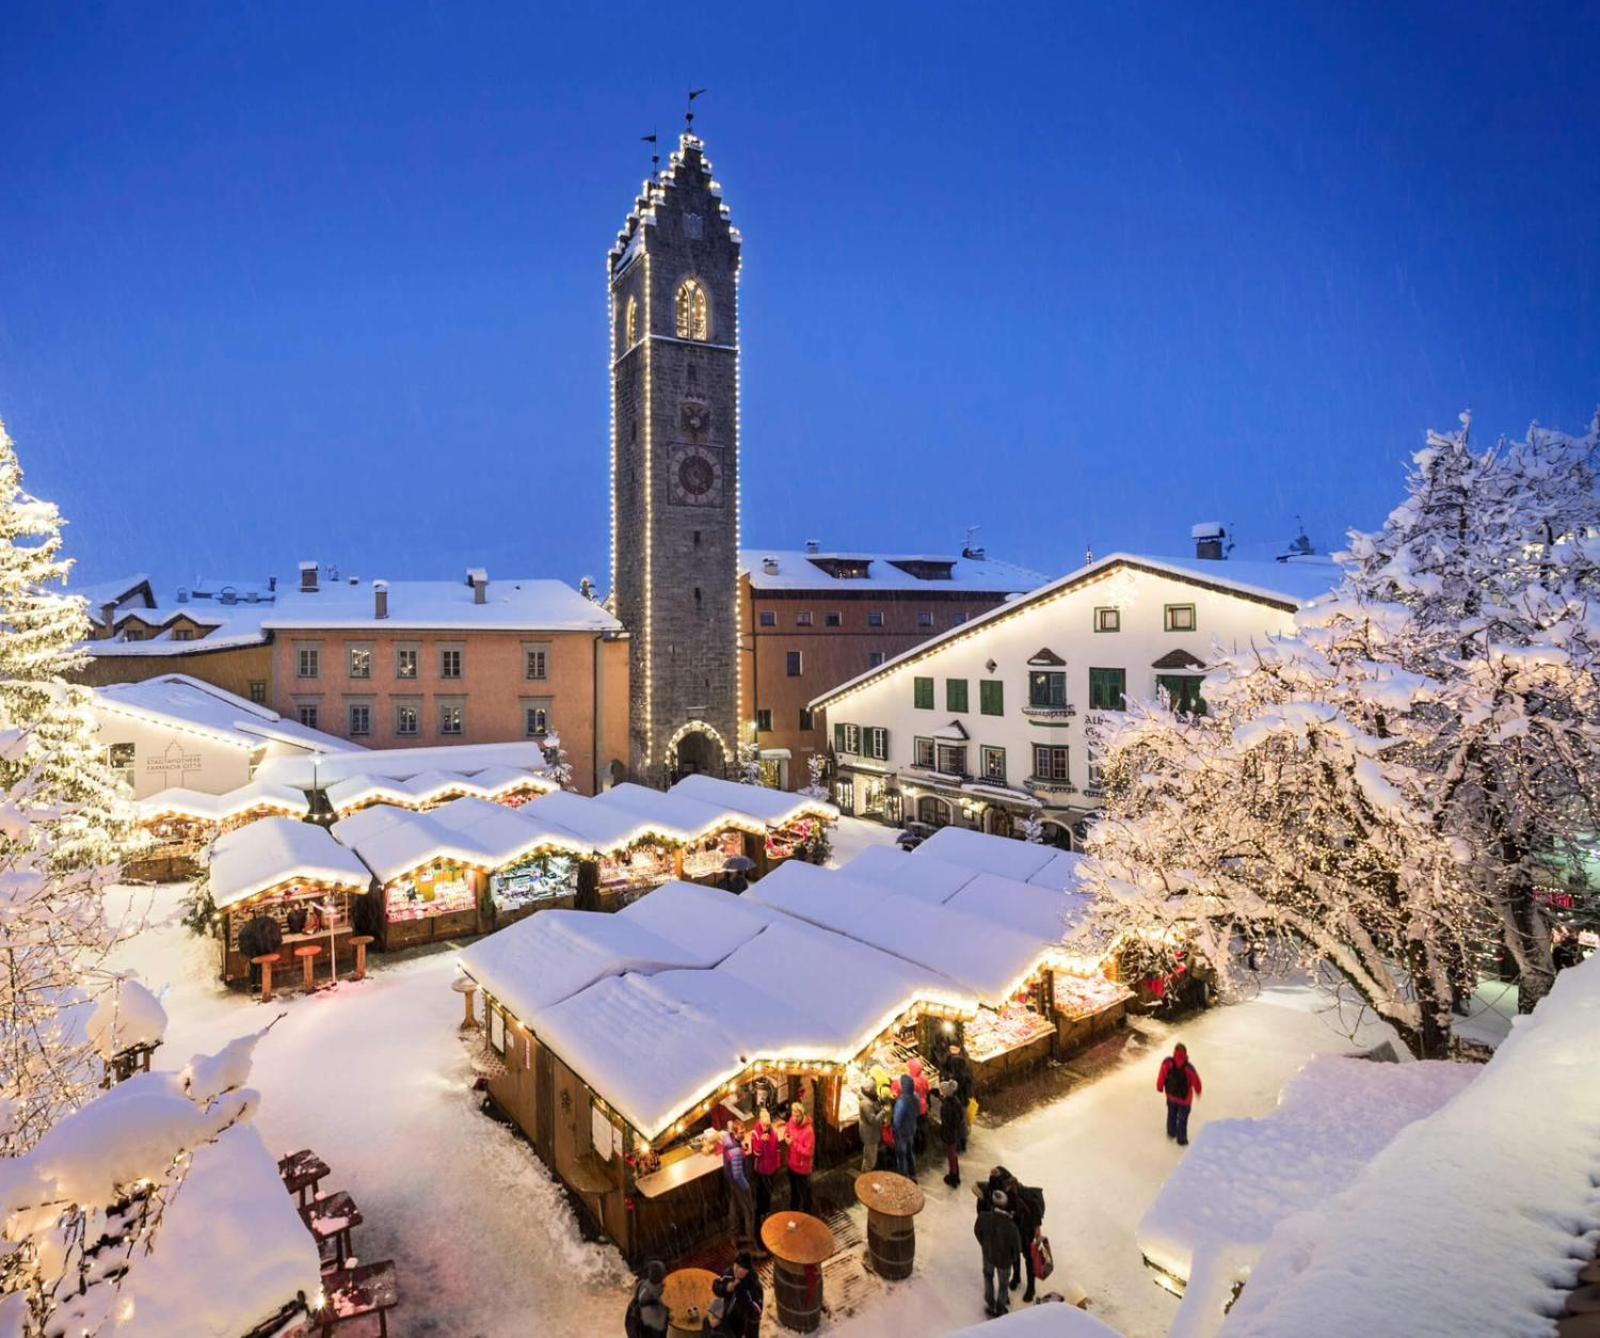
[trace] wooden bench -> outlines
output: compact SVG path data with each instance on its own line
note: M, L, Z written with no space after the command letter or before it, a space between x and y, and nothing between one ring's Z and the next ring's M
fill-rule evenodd
M301 1149L281 1159L278 1163L278 1170L288 1192L298 1198L300 1207L305 1207L308 1201L308 1192L313 1192L320 1183L330 1172L330 1168L309 1149Z
M350 1234L353 1228L362 1224L364 1219L349 1192L340 1191L325 1197L314 1197L310 1204L299 1209L300 1214L318 1245L319 1256L323 1246L331 1242L334 1248L334 1261L337 1267L343 1268L346 1259L352 1253Z
M391 1259L325 1274L323 1280L325 1298L323 1307L313 1317L325 1338L339 1325L348 1321L374 1315L378 1316L380 1338L387 1338L387 1312L397 1305L399 1299L395 1265Z

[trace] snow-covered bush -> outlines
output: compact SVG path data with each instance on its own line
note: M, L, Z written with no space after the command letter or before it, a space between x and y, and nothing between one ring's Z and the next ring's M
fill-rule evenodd
M829 796L827 779L828 760L824 753L813 753L808 759L808 781L801 791L804 796L825 801Z
M762 767L759 744L753 742L740 742L737 749L737 757L740 774L739 779L740 783L759 786L763 784Z
M562 745L559 735L553 731L546 735L544 742L547 775L564 791L572 787L573 771L568 754Z

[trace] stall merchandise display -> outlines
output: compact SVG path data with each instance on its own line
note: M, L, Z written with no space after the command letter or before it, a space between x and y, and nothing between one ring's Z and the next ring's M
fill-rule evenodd
M814 840L818 834L821 824L818 819L806 817L798 819L781 829L767 834L765 846L768 859L787 859L793 856L799 848Z
M503 911L517 910L536 902L569 896L576 891L578 872L577 860L565 855L549 855L537 857L491 877L491 891L496 907Z
M642 842L616 857L602 860L600 868L600 885L608 890L655 886L672 878L674 874L673 848L650 842Z
M470 872L458 869L445 869L432 876L396 880L388 886L386 899L387 917L390 922L427 919L432 917L474 910L476 903Z
M967 1023L965 1031L968 1055L974 1063L983 1063L1053 1033L1054 1028L1050 1020L1034 1010L1027 995L1012 999L999 1011L984 1009L976 1019Z
M344 892L327 894L307 885L293 884L275 895L260 897L233 907L226 917L228 948L236 953L241 951L239 939L241 929L255 918L269 917L279 925L284 945L326 937L330 931L343 932L349 925L348 894Z
M693 880L720 874L724 871L727 861L743 854L743 834L736 830L729 830L686 850L683 863L683 877Z
M1074 976L1058 973L1055 978L1055 1003L1057 1011L1070 1020L1080 1020L1102 1012L1134 997L1133 992L1119 983L1102 976Z

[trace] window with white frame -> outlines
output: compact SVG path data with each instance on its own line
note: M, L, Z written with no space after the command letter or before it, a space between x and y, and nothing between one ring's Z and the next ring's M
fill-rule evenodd
M401 647L396 649L396 678L403 680L416 680L419 675L419 649L415 647Z
M370 703L349 703L347 710L349 736L364 736L371 734L371 715L372 709Z
M372 672L372 648L368 646L359 646L353 645L348 648L348 677L355 679L370 679Z
M297 650L297 677L303 679L315 679L319 677L320 665L320 649L316 646L299 646Z
M865 727L862 732L862 755L871 759L884 761L888 760L888 729L881 727Z
M1057 782L1067 782L1069 778L1069 748L1061 745L1044 745L1036 744L1033 749L1034 757L1034 775L1036 779Z
M1006 751L1003 747L984 746L980 747L980 762L983 780L1004 784L1007 778L1006 763Z
M449 680L460 679L463 675L463 651L459 648L441 648L440 655L440 678Z
M403 702L395 704L395 734L402 737L415 736L419 734L420 706L416 702Z
M548 647L541 645L524 647L524 679L530 681L541 681L548 678Z
M461 736L464 732L465 703L458 701L439 702L439 733L443 736Z
M913 764L917 767L930 769L934 767L936 758L934 740L930 738L918 737L914 739L914 753Z

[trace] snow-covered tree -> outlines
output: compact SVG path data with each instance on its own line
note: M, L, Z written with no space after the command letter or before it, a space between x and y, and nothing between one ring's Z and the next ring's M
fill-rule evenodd
M568 790L572 787L573 771L568 754L562 745L559 735L553 731L545 735L544 748L547 775L557 783L561 789Z
M1036 844L1043 844L1045 837L1045 825L1036 812L1030 812L1022 821L1019 826L1022 838L1026 842Z
M813 753L808 759L808 783L802 788L801 793L814 799L825 800L830 796L826 778L828 765L827 756L821 753Z
M100 1075L82 1025L82 1009L113 982L100 969L117 936L103 910L101 894L133 832L131 803L95 743L85 690L68 684L89 629L83 600L50 588L64 581L69 565L60 555L60 520L53 506L26 495L12 442L0 424L0 1154L14 1155L31 1147L59 1115L88 1099Z
M737 757L740 774L739 779L740 783L759 786L763 784L762 766L759 745L752 741L738 743Z
M1330 619L1362 619L1377 610L1390 629L1383 658L1442 684L1425 765L1436 777L1428 799L1436 827L1470 845L1472 874L1491 901L1500 939L1519 971L1524 1010L1545 995L1553 976L1547 894L1556 888L1575 898L1593 897L1581 874L1600 823L1600 417L1580 439L1533 426L1525 439L1476 453L1469 443L1470 418L1464 414L1459 433L1431 435L1408 475L1406 500L1376 533L1352 535L1345 584Z

